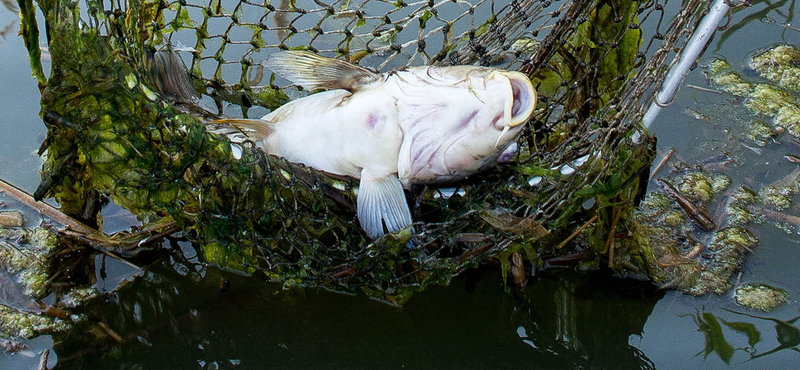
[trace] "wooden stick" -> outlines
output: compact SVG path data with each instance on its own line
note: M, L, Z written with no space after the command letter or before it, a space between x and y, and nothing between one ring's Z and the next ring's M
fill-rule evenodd
M48 369L47 364L49 357L50 349L45 349L41 354L38 365L38 370L46 370Z
M615 238L616 228L618 222L622 212L617 208L614 208L612 224L610 230L609 236L605 245L604 249L604 253L608 252L610 246Z
M609 258L608 267L610 268L614 267L614 258L615 246L613 243L610 247L608 257Z
M56 208L48 204L34 200L33 197L15 186L0 179L0 188L3 192L26 206L35 210L44 216L50 218L59 223L76 232L92 237L100 239L107 239L106 235L65 214Z
M684 86L706 92L717 93L715 94L720 94L723 92L722 91L711 89L702 87L695 85L687 84Z
M576 237L581 231L597 220L598 216L596 215L583 225L566 239L559 244L556 248L556 249L560 249L570 241Z
M122 233L117 233L112 236L107 235L86 225L79 221L65 214L58 209L46 203L35 201L32 196L20 189L0 179L0 190L21 203L33 209L46 217L50 218L67 227L59 232L65 235L73 236L91 244L97 249L101 250L106 254L113 257L112 253L107 253L106 248L110 248L116 252L126 252L131 248L135 248L146 242L157 240L172 234L179 230L175 221L167 219L163 219L155 224L148 225L141 230L130 234ZM132 265L138 269L138 266Z
M681 257L688 259L693 259L698 256L699 256L701 252L705 249L705 244L696 239L690 235L686 235L688 239L692 241L696 245L689 252L687 255Z
M717 230L717 225L710 217L705 207L698 207L688 199L678 190L665 179L662 178L657 180L666 194L676 202L681 208L695 223L699 228L706 232Z
M671 157L674 154L675 150L671 149L659 163L653 172L652 172L648 181L653 179L656 174L666 163Z
M784 213L771 210L771 209L764 208L760 210L765 216L771 219L791 224L793 226L800 226L800 217L789 215Z
M9 211L0 211L0 226L5 227L24 227L24 217L22 213L15 210Z
M101 328L107 332L107 334L120 343L124 341L122 337L118 334L106 324L102 322L97 323Z
M105 255L122 263L136 270L142 270L142 268L118 256L112 253L105 249L99 249L101 253L105 254Z

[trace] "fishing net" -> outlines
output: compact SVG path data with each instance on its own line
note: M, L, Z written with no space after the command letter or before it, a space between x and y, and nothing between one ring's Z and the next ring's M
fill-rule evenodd
M43 180L36 197L55 197L66 213L98 225L97 206L109 198L147 223L173 219L201 249L208 262L248 273L263 271L269 278L289 285L322 286L337 290L363 290L373 297L397 303L430 284L446 284L454 275L495 255L504 266L512 254L522 254L534 267L553 256L579 256L584 265L610 264L619 274L659 279L658 266L643 236L619 236L631 228L633 210L645 188L656 141L642 129L641 119L673 61L710 5L704 1L552 0L493 1L485 0L420 1L342 0L328 3L317 0L206 0L151 1L133 0L39 1L52 65L49 77L43 72L33 1L21 0L22 29L42 92L42 114L48 129ZM387 71L400 66L474 64L527 72L539 94L539 105L519 140L520 148L513 161L444 189L421 186L407 192L415 226L373 242L364 235L355 216L354 180L327 175L265 154L250 141L232 145L229 139L206 128L207 120L219 117L259 117L289 100L308 94L271 74L260 62L280 49L301 49ZM590 226L565 247L556 246L581 226ZM187 70L191 89L171 81ZM136 252L135 244L119 253Z

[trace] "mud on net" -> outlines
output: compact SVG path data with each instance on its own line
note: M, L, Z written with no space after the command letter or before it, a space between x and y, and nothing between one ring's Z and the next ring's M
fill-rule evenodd
M53 71L47 78L41 70L33 3L22 0L23 30L42 89L43 116L48 126L47 155L39 197L54 196L68 213L96 221L95 203L106 196L148 222L171 217L202 247L207 261L249 273L260 269L272 280L344 290L361 289L378 298L401 303L411 292L448 281L459 272L495 255L504 263L512 252L520 252L535 264L539 256L556 255L579 249L591 251L596 265L606 256L605 244L611 228L631 222L630 216L654 154L653 141L641 128L641 118L674 59L709 6L705 1L630 1L626 0L530 1L455 0L451 1L276 1L226 0L37 2L45 20ZM385 71L405 65L479 64L522 71L531 77L541 99L520 140L520 150L512 162L455 185L455 193L421 186L408 194L417 233L415 247L408 248L409 230L371 243L359 228L354 211L353 181L332 177L264 154L249 141L232 147L226 137L209 133L202 120L222 116L259 117L289 100L306 94L264 69L260 62L279 49L303 49ZM645 249L619 247L617 254L629 262L617 265L620 272L642 276L655 264ZM177 54L186 65L201 102L191 98L193 91L170 90L167 76L177 69L168 57ZM597 220L580 243L562 250L554 246L596 214ZM632 140L635 132L642 135L639 144ZM164 65L173 70L151 73Z

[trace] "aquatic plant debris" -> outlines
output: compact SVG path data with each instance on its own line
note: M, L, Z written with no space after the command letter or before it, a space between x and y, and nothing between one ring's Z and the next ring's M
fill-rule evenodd
M2 305L0 305L0 321L3 323L0 326L0 337L20 337L29 339L42 334L52 334L60 332L64 332L72 328L72 321L66 320L56 317L45 316L27 312L20 312Z
M726 191L731 181L725 174L710 173L696 168L688 167L660 181L666 184L673 182L681 185L676 187L650 192L635 215L640 222L637 232L648 236L649 246L657 263L661 267L655 281L666 286L694 295L700 295L708 293L723 294L733 286L731 276L742 267L746 254L752 251L759 241L752 233L743 227L747 223L726 223L718 226L703 209L718 195ZM692 211L705 214L698 219L698 215L692 215ZM689 204L680 204L677 197L682 197L681 202Z
M40 298L44 296L47 291L46 282L49 278L48 266L46 263L47 255L55 249L57 240L55 233L47 229L42 228L30 229L13 229L0 227L0 267L8 273L17 276L18 281L24 289L26 294L32 297Z
M724 59L715 59L709 65L706 74L713 87L743 98L732 100L732 104L714 104L713 109L717 114L693 110L694 118L711 123L734 121L740 124L741 128L726 129L726 137L707 146L713 157L704 161L704 166L681 163L675 164L672 173L658 183L675 183L674 189L666 191L675 202L659 192L653 192L643 204L639 214L651 234L649 240L655 256L668 272L661 281L667 286L674 287L692 294L702 294L706 292L725 293L733 284L729 281L732 274L740 269L747 253L752 252L757 244L757 237L745 228L755 224L770 224L792 235L800 231L800 218L794 215L793 201L798 191L799 169L788 166L789 173L769 184L761 185L751 176L739 177L735 186L725 172L733 171L748 172L742 165L743 158L755 154L758 165L770 165L773 159L765 152L787 140L784 130L795 136L797 120L793 118L786 122L780 120L792 116L791 110L797 106L797 93L789 83L796 72L796 56L794 47L773 46L756 54L751 65L755 72L771 82L765 82L740 74ZM785 154L781 160L799 163L793 154ZM746 293L760 290L749 287L736 292ZM714 227L704 222L707 217L713 217ZM771 168L769 173L781 173L785 167L780 167L778 172ZM768 124L764 117L774 117L773 121ZM670 228L677 228L677 233L670 234ZM676 204L688 205L677 210ZM723 117L718 117L719 112L724 112ZM714 212L704 212L705 207ZM754 297L750 304L757 304ZM740 103L747 109L739 109ZM699 219L694 214L703 215Z
M29 229L0 227L0 340L15 341L19 338L32 338L39 335L61 333L68 331L77 323L84 320L86 316L69 314L59 301L50 306L40 301L53 291L51 285L63 272L57 272L60 262L70 260L64 253L60 256L55 253L59 247L57 234L48 228L40 227ZM77 301L70 307L75 308L96 297L84 296L82 300ZM65 297L73 294L71 289L64 289ZM75 284L81 283L76 279Z
M753 56L750 67L762 77L778 84L779 86L791 91L800 92L800 48L794 45L776 45Z
M734 293L735 302L740 305L749 308L768 312L789 301L790 295L786 290L765 284L755 283L747 283L737 287Z
M799 192L798 181L800 177L800 167L773 183L761 187L758 191L742 186L731 194L731 200L727 203L725 211L728 216L728 224L736 226L741 226L749 224L760 224L769 223L789 234L795 234L800 228L800 217L783 212L791 207L793 198Z
M712 84L721 90L737 96L747 98L744 104L751 112L773 118L772 127L785 129L796 137L800 137L800 104L796 95L779 86L769 83L750 82L739 73L733 70L729 63L722 59L715 59L710 63L706 73ZM792 57L780 58L781 53L791 53L792 48L775 48L772 52L771 62L765 62L763 58L757 63L753 65L754 70L766 78L775 80L782 86L796 90L793 76L800 75L800 67L791 62ZM780 78L775 68L780 68Z

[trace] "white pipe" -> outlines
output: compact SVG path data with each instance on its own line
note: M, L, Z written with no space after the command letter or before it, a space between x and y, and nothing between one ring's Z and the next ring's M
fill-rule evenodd
M661 90L643 117L643 125L648 129L658 115L662 107L669 103L672 99L678 88L688 73L690 68L694 63L711 38L723 17L727 14L729 7L725 0L716 0L701 22L699 26L695 31L687 45L680 54L676 58L680 57L680 61L674 65L666 77Z

